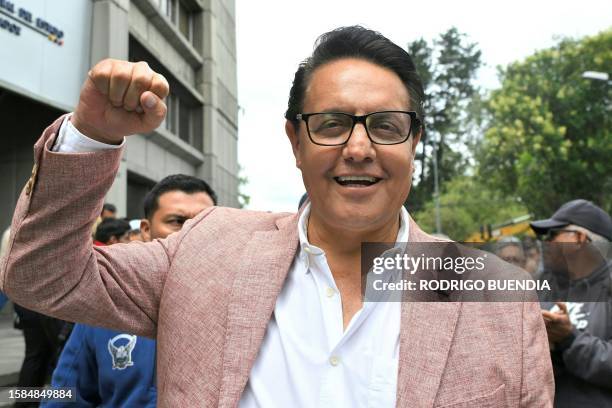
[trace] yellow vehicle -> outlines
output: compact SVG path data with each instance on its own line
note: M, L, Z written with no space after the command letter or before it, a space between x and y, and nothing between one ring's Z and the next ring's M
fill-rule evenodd
M520 216L504 222L496 224L481 225L480 231L472 233L465 241L466 242L483 243L496 241L507 236L523 236L527 235L535 237L535 235L529 224L533 217L532 213L526 215Z

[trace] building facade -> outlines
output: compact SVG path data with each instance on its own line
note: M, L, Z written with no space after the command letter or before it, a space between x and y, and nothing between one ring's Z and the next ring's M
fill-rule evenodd
M233 0L65 0L60 3L53 0L0 0L0 121L6 124L3 139L8 140L8 148L0 152L0 229L8 226L18 196L29 175L32 164L32 144L47 124L61 113L71 111L76 106L80 87L90 67L106 57L134 61L147 61L152 68L167 77L171 90L166 102L169 112L163 124L151 134L129 136L120 168L106 201L117 205L119 215L139 219L142 215L142 199L152 185L167 175L180 173L198 176L209 182L218 195L220 205L238 206L237 119L238 112L236 66L235 5Z

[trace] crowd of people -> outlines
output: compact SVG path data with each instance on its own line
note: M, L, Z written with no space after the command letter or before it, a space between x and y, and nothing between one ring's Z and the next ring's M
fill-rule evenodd
M527 291L523 302L461 302L455 292L434 291L413 302L365 302L362 297L361 254L362 242L394 242L393 251L405 250L411 243L446 242L422 231L403 206L410 191L416 148L423 132L423 86L408 53L379 33L356 26L329 31L318 40L313 54L299 65L290 91L285 129L308 194L297 214L275 214L216 207L216 195L203 180L181 175L166 177L149 192L144 203L145 218L137 226L116 218L116 208L105 204L98 220L94 220L118 169L125 134L146 133L160 125L166 112L167 81L144 64L106 59L91 70L74 114L60 119L46 131L35 149L39 168L18 202L9 250L0 270L0 281L7 294L34 318L19 317L26 341L26 355L19 386L42 385L51 367L53 387L75 387L81 406L214 406L273 407L277 406L374 407L487 406L570 407L612 406L612 291L610 253L612 218L586 199L564 203L550 218L530 224L540 241L501 240L489 264L493 273L503 270L520 279L528 271L534 279L548 279L553 289L538 300ZM44 360L32 360L43 349L48 351ZM510 269L501 259L518 266Z

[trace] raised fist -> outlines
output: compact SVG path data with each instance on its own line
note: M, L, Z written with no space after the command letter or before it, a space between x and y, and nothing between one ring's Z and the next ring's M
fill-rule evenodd
M161 75L154 72L146 62L133 63L119 60L107 59L98 63L89 73L80 93L80 99L71 120L74 126L83 134L95 140L109 144L117 144L121 142L124 136L140 133L147 133L157 128L165 117L167 108L162 99L168 95L169 87L167 80Z

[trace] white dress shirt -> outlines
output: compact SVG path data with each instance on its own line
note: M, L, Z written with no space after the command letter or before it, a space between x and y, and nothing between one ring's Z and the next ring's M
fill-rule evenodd
M104 150L121 148L125 143L125 137L121 145L111 145L96 141L86 136L76 129L73 124L69 120L72 114L65 117L60 128L54 145L52 149L53 151L63 153L75 153L92 152Z
M352 318L345 331L343 327L342 301L323 250L307 242L307 226L311 204L307 204L298 222L299 248L278 299L260 349L239 404L240 408L331 407L394 407L396 402L401 302L364 302L362 307ZM98 142L84 136L69 122L63 122L54 150L60 152L84 152L119 147ZM407 211L402 207L397 242L407 242L409 224Z
M364 302L362 309L355 314L344 331L343 324L342 302L324 252L307 241L307 226L311 204L307 204L299 220L298 227L300 247L278 298L261 347L240 402L240 408L269 407L394 407L396 402L401 302ZM396 242L408 242L408 213L402 208L400 228Z

